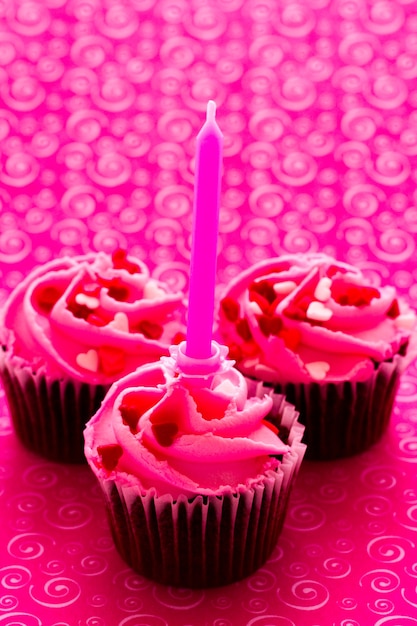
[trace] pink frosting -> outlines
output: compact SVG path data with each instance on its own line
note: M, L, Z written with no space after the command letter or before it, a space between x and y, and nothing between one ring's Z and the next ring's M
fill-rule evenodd
M1 339L16 364L29 365L32 370L42 370L53 376L67 376L94 384L109 384L119 377L132 371L144 363L158 360L161 355L167 355L169 344L183 339L181 320L183 293L170 293L167 286L151 278L145 264L118 251L111 257L104 253L55 260L33 271L12 293L0 316Z
M359 381L367 379L377 363L391 359L398 354L404 355L416 323L415 313L397 297L392 286L377 287L370 285L360 270L321 254L289 255L261 262L238 276L228 287L220 304L219 332L241 371L249 376L269 382L294 382L299 383L353 380Z
M278 466L280 462L269 455L284 455L290 450L264 420L271 410L273 402L270 396L247 398L247 387L243 376L232 367L233 362L223 358L218 372L206 378L185 376L177 369L176 350L173 346L170 357L161 359L159 363L145 366L114 384L99 410L87 425L85 433L85 454L94 472L104 480L114 478L139 490L155 488L158 495L211 495L244 489L260 480L265 472Z

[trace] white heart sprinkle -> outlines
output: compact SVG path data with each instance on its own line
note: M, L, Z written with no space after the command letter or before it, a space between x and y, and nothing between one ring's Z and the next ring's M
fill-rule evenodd
M99 299L95 298L96 297L89 296L83 293L78 293L75 298L75 302L80 305L84 305L90 309L94 310L94 309L98 308L100 304Z
M166 295L166 292L158 286L157 282L153 280L149 280L145 285L143 292L143 297L146 299L155 299L160 298Z
M263 312L258 303L254 301L251 302L250 301L248 307L250 311L256 315L262 315L263 313Z
M76 363L84 369L94 372L98 372L99 359L97 351L91 348L87 353L79 353L76 358Z
M395 326L398 328L409 330L413 328L416 323L416 317L412 312L401 315L399 315L394 321Z
M328 321L333 315L332 311L324 306L321 302L316 301L312 301L309 305L305 315L309 319L322 322Z
M305 367L312 378L316 380L321 380L325 379L326 375L330 368L329 363L322 361L316 361L318 362L305 363Z
M331 279L327 277L322 277L319 281L314 292L314 297L318 300L324 302L328 300L331 296L331 292L330 288L332 283Z
M279 283L279 282L274 284L273 287L274 291L277 295L279 294L281 295L290 293L292 291L297 287L297 283L293 281L284 281Z
M123 332L129 332L129 321L127 316L125 312L120 311L115 313L114 318L110 324L108 325L114 328Z

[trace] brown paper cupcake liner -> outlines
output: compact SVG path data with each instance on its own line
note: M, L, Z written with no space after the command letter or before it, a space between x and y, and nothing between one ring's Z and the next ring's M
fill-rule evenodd
M108 388L101 385L93 385L71 380L54 379L39 371L34 373L29 366L14 366L7 357L7 353L0 352L0 376L2 380L13 426L21 442L30 450L37 453L50 460L71 463L85 462L83 432L87 421L98 409Z
M404 368L401 357L397 356L392 362L381 363L367 381L357 382L295 384L291 383L274 385L274 391L279 394L284 394L289 403L294 404L300 414L299 421L306 426L303 441L307 445L306 458L314 460L328 460L346 457L362 452L378 441L386 430L389 422L401 374ZM270 389L271 385L247 381L251 394L261 394Z
M110 526L116 547L124 560L137 572L160 583L184 587L213 587L228 584L250 575L267 560L275 546L284 521L289 496L305 450L305 445L301 443L304 428L296 422L297 414L292 407L286 412L289 419L288 441L291 446L290 452L276 470L268 470L259 482L239 493L232 493L219 496L206 496L198 495L191 499L181 495L175 500L169 495L157 497L154 490L142 493L138 489L120 481L99 479L105 498Z

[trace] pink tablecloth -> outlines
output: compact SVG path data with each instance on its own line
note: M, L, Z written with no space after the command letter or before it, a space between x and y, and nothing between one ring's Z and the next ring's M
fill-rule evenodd
M59 255L127 247L146 261L154 275L186 290L189 259L195 137L203 121L207 100L215 99L225 140L218 272L219 288L254 261L286 251L323 250L361 267L374 282L390 282L415 306L417 301L415 239L417 228L417 6L415 0L287 0L69 0L8 0L0 4L0 302L33 266ZM417 459L417 369L412 364L403 380L389 432L377 446L355 458L327 464L304 462L279 544L267 564L252 577L231 586L204 592L164 588L134 574L115 553L97 488L88 468L50 464L22 449L10 428L7 410L0 394L0 518L0 624L7 626L191 626L411 626L417 623L417 493L415 476Z

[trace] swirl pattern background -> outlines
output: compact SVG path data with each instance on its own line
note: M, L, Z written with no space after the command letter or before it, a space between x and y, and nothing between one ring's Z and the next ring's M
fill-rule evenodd
M195 137L203 122L207 99L216 100L217 118L225 136L218 265L218 294L231 278L254 262L278 254L321 250L362 268L375 283L390 282L416 307L417 159L417 4L412 0L9 0L0 4L0 304L33 266L60 255L127 247L149 264L152 274L177 289L187 290L192 215ZM415 475L417 452L417 368L413 364L403 379L389 432L377 446L359 457L332 464L307 463L303 465L280 542L267 564L249 579L223 589L200 591L163 588L132 573L115 553L98 490L86 467L69 467L44 462L22 449L14 437L0 390L0 493L3 517L0 544L0 625L69 626L71 613L79 626L158 626L206 623L210 626L308 626L331 621L336 626L417 624L417 570L415 565L417 518Z

